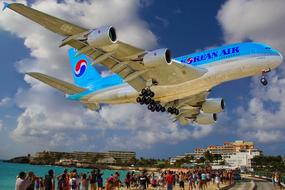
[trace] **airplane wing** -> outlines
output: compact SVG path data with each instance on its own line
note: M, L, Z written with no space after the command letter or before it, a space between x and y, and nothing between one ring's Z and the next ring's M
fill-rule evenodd
M115 43L104 46L95 45L89 43L89 36L95 30L99 33L103 31L99 29L90 30L73 24L58 18L54 17L18 3L13 3L11 4L6 4L5 6L39 24L51 31L65 37L60 46L70 45L71 46L78 50L78 54L85 54L92 58L94 64L99 63L105 66L113 72L120 76L135 89L139 92L149 84L149 82L159 85L171 85L191 80L199 77L206 73L207 69L201 69L187 65L182 64L172 59L171 64L162 65L155 67L149 67L143 64L144 56L148 54L149 52L117 40ZM155 51L153 55L157 55Z
M55 78L50 76L45 75L40 73L35 72L31 72L29 73L25 73L28 75L43 82L44 83L57 89L60 91L64 92L66 94L75 94L83 92L87 90L87 89L82 88L66 82Z

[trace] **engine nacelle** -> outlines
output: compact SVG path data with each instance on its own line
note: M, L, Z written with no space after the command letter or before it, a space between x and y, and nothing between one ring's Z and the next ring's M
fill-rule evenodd
M93 30L88 34L87 39L87 43L91 46L98 48L98 47L102 47L111 45L117 42L117 37L115 28L111 26L106 26L108 27L101 27Z
M158 50L151 51L146 54L143 58L143 64L147 67L156 67L160 65L166 64L170 65L171 63L171 53L169 49L156 49Z
M208 113L218 113L223 111L225 107L225 104L223 99L221 98L216 98L214 99L206 99L206 101L202 104L202 108L203 112Z
M202 125L207 125L214 124L217 120L217 114L213 113L215 114L209 113L204 113L202 112L196 116L195 122Z

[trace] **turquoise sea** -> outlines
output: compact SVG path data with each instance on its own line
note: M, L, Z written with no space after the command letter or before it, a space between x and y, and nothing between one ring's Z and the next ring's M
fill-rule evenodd
M14 190L15 188L15 183L16 177L20 171L26 171L24 172L33 171L38 177L43 177L47 174L48 170L52 169L55 171L55 175L59 175L59 174L63 173L64 167L50 166L41 166L25 164L21 164L5 163L0 161L0 190ZM110 170L103 170L102 173L104 173L103 178L104 180L114 173L114 171ZM87 169L77 168L78 173L86 173L91 171L91 169ZM126 171L117 171L120 173L120 177L123 182L123 180L126 174ZM75 168L67 168L68 170L69 171Z

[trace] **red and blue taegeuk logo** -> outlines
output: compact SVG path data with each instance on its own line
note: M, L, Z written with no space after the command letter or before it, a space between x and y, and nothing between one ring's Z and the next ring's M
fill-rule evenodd
M75 70L74 72L76 77L81 77L85 72L87 68L87 64L86 60L79 60L76 64Z
M193 58L191 57L190 57L185 61L188 63L192 63L193 62Z

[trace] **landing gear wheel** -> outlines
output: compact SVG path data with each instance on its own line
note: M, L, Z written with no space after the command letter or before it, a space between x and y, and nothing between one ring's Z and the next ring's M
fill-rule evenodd
M175 109L174 113L175 115L179 115L179 110L177 109Z
M166 110L165 106L164 108L163 106L161 109L161 112L165 112Z
M168 111L171 115L173 110L171 107L170 107L167 109L167 113Z
M151 92L152 93L150 89L146 89L146 94L145 92L146 96L150 96Z
M142 96L146 96L146 91L147 93L146 89L142 89L141 92Z
M137 103L141 103L142 99L141 97L137 97L136 101Z
M156 110L157 112L161 111L162 107L160 104L157 104L156 106Z
M268 82L266 78L264 77L266 76L262 76L260 80L260 81L265 87L268 83Z
M148 96L145 101L146 106L147 105L150 104L151 100L150 96L149 98Z
M154 97L155 93L154 95L154 92L150 91L149 95L150 97Z
M142 102L145 103L147 99L144 95L142 98Z

